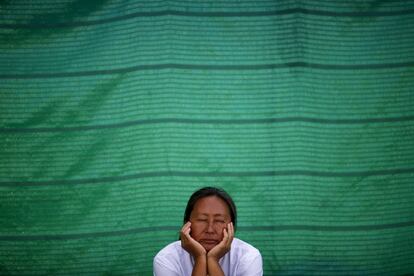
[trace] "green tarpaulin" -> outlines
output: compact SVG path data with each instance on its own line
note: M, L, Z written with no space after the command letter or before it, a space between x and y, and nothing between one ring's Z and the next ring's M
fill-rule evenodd
M402 275L414 272L414 1L242 0L203 1L199 0L107 1L1 0L0 6L0 275L152 275L152 257L165 245L177 239L186 201L195 189L208 185L223 187L235 198L239 214L237 236L257 247L263 255L265 275Z

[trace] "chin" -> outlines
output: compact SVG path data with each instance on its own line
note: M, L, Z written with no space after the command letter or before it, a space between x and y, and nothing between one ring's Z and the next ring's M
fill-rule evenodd
M208 252L213 248L217 245L216 244L212 245L213 244L209 244L205 245L205 243L203 246L206 251L207 252Z

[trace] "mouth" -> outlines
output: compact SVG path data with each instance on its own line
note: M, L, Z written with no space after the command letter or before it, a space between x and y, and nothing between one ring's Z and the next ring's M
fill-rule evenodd
M202 243L210 245L214 245L218 243L218 241L213 239L205 239L201 240Z

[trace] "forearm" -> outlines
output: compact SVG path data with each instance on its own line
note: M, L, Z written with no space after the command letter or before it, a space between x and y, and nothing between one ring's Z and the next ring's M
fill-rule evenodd
M207 256L207 272L209 276L225 276L223 271L220 266L220 265L216 259L212 257Z
M195 263L192 272L192 276L207 276L207 261L206 256L202 256L195 258Z

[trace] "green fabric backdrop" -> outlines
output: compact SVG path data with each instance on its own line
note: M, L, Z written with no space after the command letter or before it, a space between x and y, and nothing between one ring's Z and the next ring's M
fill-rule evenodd
M152 257L159 249L176 239L187 199L194 190L205 185L223 186L235 199L239 212L238 236L260 249L263 255L265 275L404 275L414 271L414 1L243 0L107 1L1 0L0 8L0 275L152 275Z

